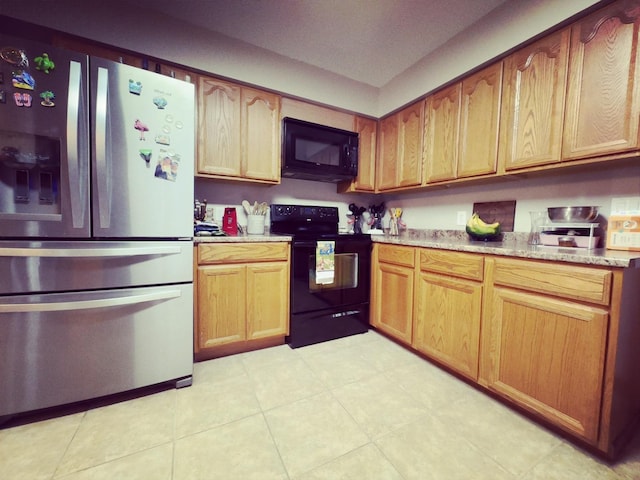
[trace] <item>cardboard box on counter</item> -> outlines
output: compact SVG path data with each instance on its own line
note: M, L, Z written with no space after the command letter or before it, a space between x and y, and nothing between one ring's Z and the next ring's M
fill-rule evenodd
M607 241L606 248L616 250L640 251L640 197L613 198L611 212L608 223Z

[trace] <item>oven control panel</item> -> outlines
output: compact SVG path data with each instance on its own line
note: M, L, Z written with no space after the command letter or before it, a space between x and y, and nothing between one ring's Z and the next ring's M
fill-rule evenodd
M337 223L339 219L337 207L319 206L289 205L279 204L271 204L271 221L313 221Z
M278 233L295 235L316 236L338 233L339 216L337 207L323 206L297 205L272 204L270 214L270 231L273 233Z

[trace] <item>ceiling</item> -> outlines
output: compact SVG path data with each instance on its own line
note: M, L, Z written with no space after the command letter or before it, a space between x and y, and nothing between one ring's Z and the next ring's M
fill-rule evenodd
M509 0L262 0L135 0L136 7L156 10L164 14L236 39L375 87L380 87L494 9Z

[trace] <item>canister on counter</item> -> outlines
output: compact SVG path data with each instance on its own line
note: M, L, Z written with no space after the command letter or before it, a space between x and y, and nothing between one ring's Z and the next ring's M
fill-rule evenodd
M238 233L237 215L235 207L226 207L224 211L223 222L223 231L228 235L237 235Z

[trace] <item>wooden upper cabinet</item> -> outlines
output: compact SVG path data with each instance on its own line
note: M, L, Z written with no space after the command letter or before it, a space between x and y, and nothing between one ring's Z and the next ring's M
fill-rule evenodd
M640 6L637 1L618 1L572 25L567 107L566 113L563 152L563 159L575 159L620 153L639 149L640 86L640 50L638 45L640 22Z
M198 81L198 175L241 179L266 183L277 183L280 179L280 96L266 92L238 85L206 76L199 76Z
M408 186L420 185L422 178L423 157L422 154L423 130L423 123L424 107L423 102L418 102L406 108L398 113L398 135L399 157L397 172L397 185L401 187Z
M242 108L241 116L242 122L242 159L241 168L243 176L247 178L265 180L276 182L280 180L280 97L275 94L249 88L242 88L241 96Z
M378 190L387 190L404 187L421 185L423 164L422 157L423 121L424 109L423 102L417 102L391 116L381 120L379 134L379 152L377 182Z
M205 76L200 76L198 80L198 140L197 169L198 173L237 177L241 176L240 161L240 119L241 111L240 86Z
M379 126L378 160L376 176L377 190L387 190L396 187L396 167L398 160L398 125L396 116L394 115L381 120Z
M455 179L457 168L459 123L460 119L461 89L461 83L457 83L427 97L425 109L424 157L426 173L425 179L426 183Z
M559 162L561 158L563 124L569 50L570 30L566 29L543 38L511 55L504 60L504 85L502 97L502 124L499 157L501 167L507 170Z
M353 185L355 191L374 191L375 187L375 167L377 136L377 121L372 119L357 116L355 120L355 128L359 135L359 147L358 174Z
M502 78L502 62L498 62L428 97L426 101L424 147L424 156L426 168L425 184L488 174L496 173Z
M462 82L457 170L457 178L468 177L495 173L497 169L498 144L503 66L503 62L498 62L466 78Z

